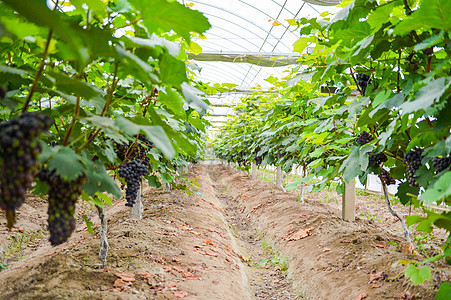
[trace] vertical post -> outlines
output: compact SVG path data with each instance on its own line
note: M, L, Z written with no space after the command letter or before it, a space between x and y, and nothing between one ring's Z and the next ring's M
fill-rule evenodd
M257 168L255 163L252 163L251 168L252 178L254 181L257 177Z
M276 187L279 188L283 188L282 183L282 170L280 164L278 167L277 165L276 178Z
M139 189L138 194L136 201L136 203L130 208L129 213L129 218L131 219L135 219L139 220L142 219L142 215L144 208L143 209L143 204L141 200L141 198L142 184Z
M100 241L99 258L102 262L102 266L105 267L107 266L107 257L109 245L107 237L108 228L107 224L107 220L104 213L104 209L98 206L96 206L101 223L99 231L100 237Z
M345 187L342 200L342 217L344 221L348 221L352 222L355 221L355 200L356 196L355 189L355 182L356 181L352 180L348 183L345 183Z

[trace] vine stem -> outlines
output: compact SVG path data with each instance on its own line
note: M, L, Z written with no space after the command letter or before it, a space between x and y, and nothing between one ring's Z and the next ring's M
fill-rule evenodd
M398 59L397 82L397 86L396 86L398 94L399 93L401 92L400 83L400 74L401 70L400 72L401 64L401 57L402 51L400 50L399 52Z
M118 62L116 60L114 73L112 83L108 90L108 92L107 99L100 115L101 117L105 116L111 103L113 98L114 90L116 89L119 79L117 79L118 66ZM101 129L99 128L98 130L92 131L89 137L87 142L81 146L76 150L76 153L78 153L92 143L96 136L100 133Z
M21 112L24 113L27 109L33 95L35 91L40 78L41 77L44 70L45 65L46 65L45 61L47 57L49 47L53 33L53 29L50 29L47 38L45 46L43 55L41 60L40 65L37 71L31 88L24 105Z
M63 142L63 145L66 146L68 142L75 125L76 122L78 118L80 107L80 96L77 96L75 109L73 119L71 124L66 134L65 138Z
M357 89L362 96L364 96L363 93L360 88L354 75L354 72L351 66L350 69L351 75L356 85Z
M381 175L379 173L379 176L378 176L380 180L382 185L385 198L388 209L392 215L400 220L404 235L406 237L407 243L412 243L411 237L410 236L410 232L406 223L404 219L395 211L394 211L392 207L388 196L388 192L386 184Z

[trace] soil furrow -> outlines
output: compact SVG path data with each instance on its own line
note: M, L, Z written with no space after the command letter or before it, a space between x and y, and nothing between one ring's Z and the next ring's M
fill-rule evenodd
M208 174L213 182L214 194L219 201L224 212L224 220L233 238L234 243L237 247L236 251L244 263L244 270L248 284L248 290L255 299L300 299L293 290L292 284L287 275L287 259L272 249L269 243L263 239L260 239L262 236L249 222L240 211L239 203L233 199L219 179L219 174L215 173L213 168L208 168Z

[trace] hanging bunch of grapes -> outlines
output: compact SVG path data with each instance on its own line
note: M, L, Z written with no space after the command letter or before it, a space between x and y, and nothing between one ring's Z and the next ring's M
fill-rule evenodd
M147 158L143 161L137 159L123 163L119 169L119 176L123 178L127 184L126 191L126 197L127 203L124 205L131 207L135 204L138 194L143 176L147 175L149 168L149 162Z
M120 160L124 161L127 157L132 160L137 159L144 161L150 148L154 147L153 143L146 139L145 135L139 135L138 140L142 142L138 143L129 142L128 144L123 144L115 143L116 152Z
M26 113L21 114L18 118L11 119L0 124L0 208L6 211L7 223L7 227L11 229L15 222L15 210L19 208L25 200L27 190L30 188L38 169L39 163L39 155L42 150L41 146L37 138L39 134L49 129L53 123L52 119L47 115L39 113Z
M386 183L384 184L389 185L396 184L396 182L391 176L389 172L389 171L384 168L382 168L380 173L382 180Z
M437 174L449 168L451 164L451 156L449 155L445 157L434 157L433 160L433 167L436 168L436 174Z
M421 166L422 154L424 150L425 149L418 148L414 148L405 154L404 159L404 163L406 164L407 168L407 178L411 186L415 186L415 187L419 186L417 182L416 183L417 178L415 175L415 173L419 168Z
M365 95L365 92L368 84L370 80L370 76L365 74L357 73L356 72L355 76L357 83L361 90L363 95Z
M356 142L361 146L362 146L370 142L375 139L371 136L370 136L368 132L364 131L357 137Z
M56 174L54 170L43 168L38 174L38 178L42 181L47 183L50 187L48 193L48 200L49 204L48 209L48 226L50 233L50 241L53 246L66 242L76 227L74 215L76 202L81 194L83 186L87 181L86 176L82 175L73 180L67 180Z

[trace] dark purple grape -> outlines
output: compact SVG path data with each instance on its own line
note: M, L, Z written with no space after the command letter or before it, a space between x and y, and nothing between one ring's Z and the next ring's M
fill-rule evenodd
M7 227L10 228L15 224L15 210L19 208L25 200L27 190L31 187L34 176L37 172L39 164L39 155L42 149L37 137L41 132L48 130L53 123L52 119L47 115L39 113L30 113L26 112L16 118L0 123L0 207L6 211L7 219Z

